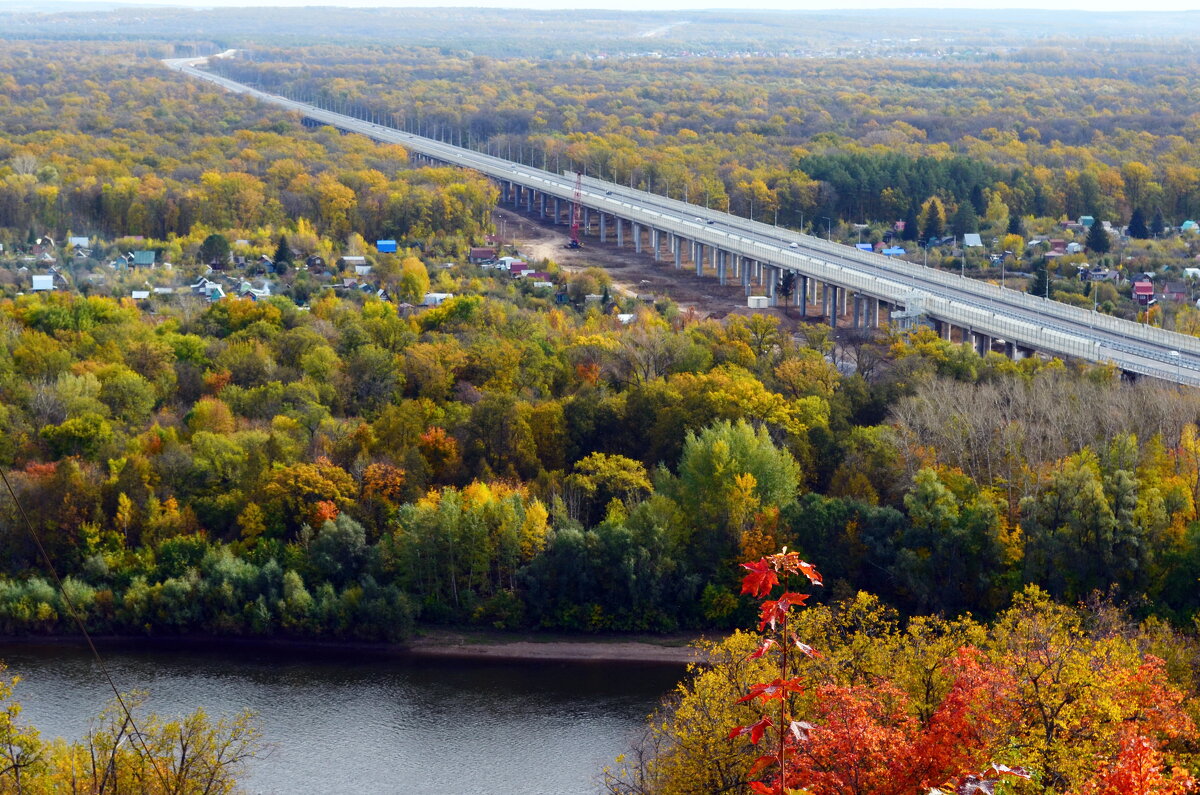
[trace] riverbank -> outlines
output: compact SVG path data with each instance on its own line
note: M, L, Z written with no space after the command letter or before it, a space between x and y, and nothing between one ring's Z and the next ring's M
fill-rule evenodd
M409 641L399 643L223 636L196 634L140 636L108 635L92 637L101 652L142 648L216 651L241 649L277 653L283 655L321 656L358 655L511 661L664 664L681 666L698 660L697 651L691 645L699 636L686 634L654 635L621 634L600 636L507 632L471 629L426 628ZM0 661L5 647L42 646L86 646L84 639L76 635L45 636L39 635L0 636Z
M623 635L592 637L475 631L455 631L438 629L423 633L408 645L412 654L423 656L502 660L526 660L572 662L620 662L685 664L697 661L697 650L690 645L698 636L690 635L653 636L649 635Z

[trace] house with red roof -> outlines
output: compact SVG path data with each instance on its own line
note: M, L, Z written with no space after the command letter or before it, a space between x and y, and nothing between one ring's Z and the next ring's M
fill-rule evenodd
M1154 299L1155 291L1152 282L1145 280L1134 282L1132 289L1132 294L1134 299L1139 305L1146 306L1151 305L1156 300Z

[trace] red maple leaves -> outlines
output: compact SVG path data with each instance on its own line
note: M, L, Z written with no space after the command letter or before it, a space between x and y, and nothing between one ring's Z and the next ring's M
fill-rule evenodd
M1029 770L992 761L998 756L1012 760L1012 737L1023 731L1022 680L1011 664L1013 656L964 644L940 664L938 678L945 686L919 719L911 695L884 675L865 684L807 681L799 658L821 656L793 630L795 610L807 604L810 595L789 589L789 584L802 576L813 586L823 582L815 568L787 549L743 565L742 592L759 600L759 641L745 661L770 661L775 673L748 687L736 703L759 706L763 712L754 722L731 729L729 740L745 738L762 750L746 773L748 790L759 795L782 795L799 790L821 794L854 792L860 795L990 795L1000 789L1001 778L1031 779ZM1184 694L1171 685L1162 661L1146 654L1136 667L1119 668L1107 677L1114 694L1104 707L1125 714L1126 726L1106 736L1121 745L1107 765L1065 790L1073 795L1182 795L1196 791L1197 783L1183 766L1171 768L1166 741L1183 736L1192 724L1183 707ZM812 724L792 714L803 707ZM1042 769L1039 778L1053 775Z
M757 745L761 739L767 728L773 725L769 716L763 716L760 720L753 724L745 726L737 726L732 729L728 736L730 739L749 734L751 743ZM769 759L772 757L760 757L760 761L763 759Z
M742 563L742 567L752 572L743 577L741 594L749 594L757 598L767 596L779 582L776 572L770 566L765 557L759 561Z
M806 577L812 585L821 586L823 582L815 567L811 564L801 559L798 553L787 551L786 546L781 552L766 556L758 561L742 563L742 567L751 573L743 577L741 593L760 598L766 597L779 582L778 574L800 574Z
M793 576L804 576L812 585L821 586L822 580L815 568L785 547L782 551L742 565L749 573L743 576L741 593L761 599L759 632L771 631L775 635L765 637L747 659L761 659L773 652L778 654L779 676L771 681L753 684L737 703L757 702L763 705L774 704L777 710L777 721L764 714L756 723L734 727L729 734L730 740L748 735L752 744L757 746L770 729L775 729L777 741L774 753L757 757L747 776L754 777L773 767L778 771L773 781L749 781L751 791L760 795L783 795L789 779L788 754L799 744L807 741L812 726L806 722L794 720L791 713L791 697L803 693L805 688L800 677L787 677L791 648L808 656L817 656L814 649L801 641L787 626L792 609L804 606L809 595L787 590L788 581ZM782 584L785 590L776 599L769 598L776 587Z
M803 687L798 677L790 679L776 679L768 683L759 683L752 686L747 694L738 699L737 704L757 699L763 704L773 701L781 701L789 693L803 693Z
M1163 758L1153 742L1131 726L1123 732L1117 757L1091 788L1086 790L1087 795L1182 795L1194 791L1197 783L1183 768L1174 768L1168 773L1164 772Z

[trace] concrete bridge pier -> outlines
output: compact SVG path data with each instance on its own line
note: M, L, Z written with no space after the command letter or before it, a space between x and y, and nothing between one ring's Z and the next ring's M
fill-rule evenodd
M599 221L599 236L601 243L606 242L607 238L607 216L601 211Z
M770 305L774 307L778 304L777 288L780 272L778 268L768 265L766 269L767 294L770 300Z
M631 223L631 228L634 241L635 253L640 254L642 251L642 227L636 223Z
M677 269L681 269L682 263L682 241L678 236L672 235L671 240L671 247L673 251L674 261L674 267Z
M535 191L529 188L525 188L526 207L526 211L531 214L533 212L534 196Z
M727 253L719 249L714 249L713 253L715 258L717 275L719 284L723 286L726 284L726 269Z
M651 228L650 232L652 251L653 249L653 258L655 262L661 261L661 254L660 250L661 240L661 232L656 228Z
M545 219L546 215L546 195L543 193L539 193L539 211L541 219Z
M703 244L693 241L691 252L691 256L695 269L696 276L703 276Z
M622 219L617 216L613 216L613 220L616 228L616 238L618 247L624 247L624 233L623 229L624 225Z
M798 279L799 283L797 293L800 310L801 319L807 319L809 278L806 276L800 276Z
M870 327L877 329L881 326L881 301L877 298L872 298L870 301Z
M553 200L553 219L552 223L556 225L561 223L560 199L556 197Z
M584 207L582 211L582 225L585 232L590 230L591 223L590 208Z
M751 295L752 290L750 277L752 269L752 263L744 258L743 257L741 272L741 282L746 296Z

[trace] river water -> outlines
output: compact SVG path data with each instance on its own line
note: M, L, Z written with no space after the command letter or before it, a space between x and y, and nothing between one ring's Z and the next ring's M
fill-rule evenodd
M251 793L419 793L423 795L570 795L599 792L599 771L625 750L661 697L672 688L683 672L675 666L464 661L409 657L384 657L347 651L150 649L103 649L106 664L121 690L148 690L150 709L163 715L177 715L201 706L213 717L249 708L259 713L259 724L273 750L252 764L243 788ZM91 655L73 646L0 643L0 656L21 679L14 697L23 704L22 722L37 727L45 737L80 738L111 696Z

